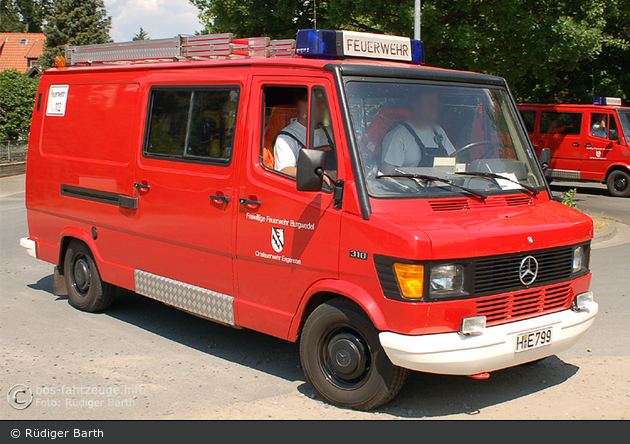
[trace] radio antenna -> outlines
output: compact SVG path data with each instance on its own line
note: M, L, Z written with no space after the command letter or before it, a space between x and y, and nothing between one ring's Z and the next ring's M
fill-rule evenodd
M316 0L313 0L314 10L314 29L317 29L317 16L316 9L317 5L316 4Z

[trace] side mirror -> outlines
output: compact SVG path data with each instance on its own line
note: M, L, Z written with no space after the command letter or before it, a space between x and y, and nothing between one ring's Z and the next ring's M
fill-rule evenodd
M550 163L551 157L551 152L549 148L542 148L539 157L539 164L540 164L543 171L547 169Z
M609 132L609 139L612 140L618 140L619 138L618 134L618 130L616 129L610 129Z
M301 149L298 156L296 180L297 184L297 190L299 191L318 192L322 190L323 182L323 168L325 157L325 152L323 151L310 149Z

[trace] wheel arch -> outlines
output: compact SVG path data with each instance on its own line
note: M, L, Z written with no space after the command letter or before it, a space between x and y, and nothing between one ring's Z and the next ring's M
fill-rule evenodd
M604 182L606 182L611 173L618 170L626 172L628 174L630 174L630 164L619 163L615 163L611 165L610 165L606 173L605 177Z
M89 249L95 262L102 280L108 283L134 291L135 287L134 270L131 266L119 263L106 259L101 255L96 242L92 237L91 233L75 227L70 226L63 229L59 237L58 248L57 266L60 274L63 275L64 257L68 247L71 241L76 239L84 243Z
M310 287L303 297L291 324L287 338L290 342L295 342L305 323L309 315L320 305L332 299L339 298L344 298L358 305L361 309L368 317L376 329L380 331L388 330L387 324L381 310L372 296L362 288L354 284L342 281L334 280L325 280L317 282Z
M64 262L65 254L69 245L74 240L82 241L90 250L98 266L100 261L96 247L90 235L83 231L72 227L68 227L62 231L59 243L59 252L57 265L61 274L64 274Z

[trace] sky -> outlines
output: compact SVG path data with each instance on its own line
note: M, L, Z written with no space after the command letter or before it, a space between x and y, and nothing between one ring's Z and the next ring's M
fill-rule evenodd
M104 0L105 5L108 15L112 17L112 27L109 33L115 42L130 41L142 26L152 39L173 37L179 34L191 34L202 29L198 16L198 9L186 0Z

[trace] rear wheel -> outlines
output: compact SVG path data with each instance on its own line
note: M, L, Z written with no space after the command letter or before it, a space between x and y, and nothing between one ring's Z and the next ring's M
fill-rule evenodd
M392 365L380 344L377 331L367 317L357 305L342 299L335 299L316 308L305 323L300 340L300 358L307 379L318 395L326 401L337 406L362 410L372 410L392 400L403 386L408 370Z
M103 310L109 307L112 303L116 287L102 281L97 267L90 249L83 243L77 240L72 240L66 251L64 261L64 274L70 302L75 308L89 312L94 312Z
M613 196L618 197L626 197L630 196L630 175L628 172L621 170L615 170L610 173L607 179L607 185L609 193Z

